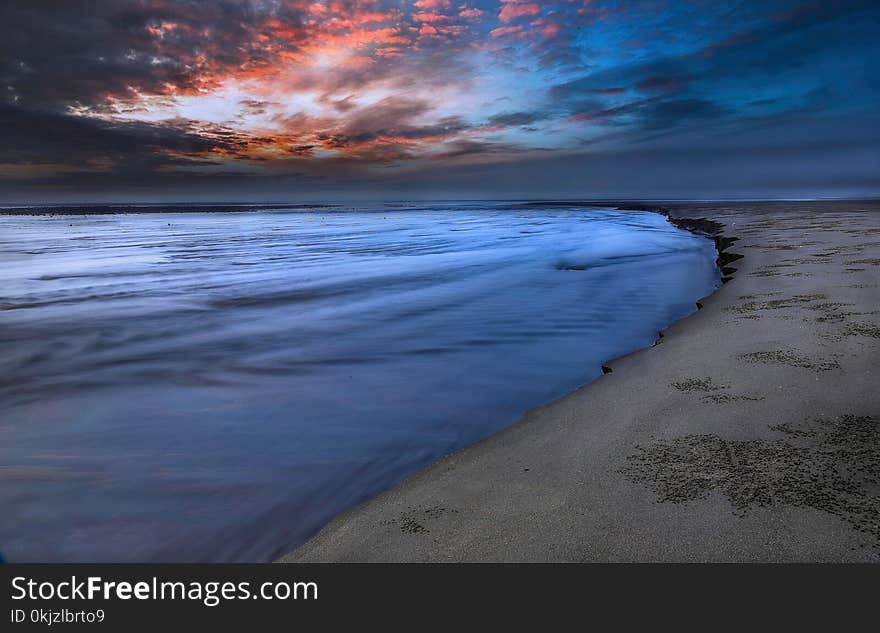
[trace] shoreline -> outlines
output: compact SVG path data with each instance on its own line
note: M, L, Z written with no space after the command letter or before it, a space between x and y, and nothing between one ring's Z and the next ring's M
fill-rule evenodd
M606 375L553 402L527 412L520 421L488 438L444 457L388 491L337 516L305 544L281 561L439 561L488 560L753 561L880 560L880 527L872 517L878 505L877 426L880 401L872 388L871 357L877 350L877 286L870 282L879 262L880 203L860 201L634 204L605 202L622 209L658 211L676 226L714 239L725 284L696 305L704 308L668 326L657 344L607 362ZM830 294L840 281L862 281L846 288L857 303L842 303ZM848 363L828 348L833 343L850 349ZM783 254L810 250L808 257L783 262ZM743 332L717 336L724 327L743 326ZM782 348L741 352L760 343ZM847 267L846 258L867 263ZM810 325L791 327L796 319Z

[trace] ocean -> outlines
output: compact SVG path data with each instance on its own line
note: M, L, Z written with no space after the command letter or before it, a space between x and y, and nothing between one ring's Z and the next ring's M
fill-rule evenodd
M390 487L445 454L486 437L515 422L528 409L553 400L600 376L602 362L654 343L658 331L695 310L695 302L720 284L713 241L675 228L657 213L582 206L538 206L507 202L227 208L211 214L211 206L155 208L156 213L69 215L0 215L0 553L8 561L269 561L301 544L338 513Z

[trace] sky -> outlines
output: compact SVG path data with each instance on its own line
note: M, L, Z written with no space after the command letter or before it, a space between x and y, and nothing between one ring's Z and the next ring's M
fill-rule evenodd
M859 197L880 195L880 4L875 0L801 1L779 0L563 0L558 2L455 0L376 1L259 0L33 0L0 5L0 202L167 201L312 201L346 199Z

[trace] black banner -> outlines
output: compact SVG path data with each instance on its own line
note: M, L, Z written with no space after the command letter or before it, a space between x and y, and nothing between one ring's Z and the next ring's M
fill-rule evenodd
M613 617L616 625L644 622L699 622L700 614L709 614L708 628L737 621L752 627L773 611L787 623L798 620L840 626L870 612L876 600L879 566L759 565L530 565L524 564L414 565L246 565L218 564L30 565L2 565L3 631L43 629L84 630L125 630L143 627L246 627L261 623L286 623L296 627L352 623L395 623L416 630L441 623L465 627L473 613L522 624L544 618L577 617L581 626L599 625L598 617Z

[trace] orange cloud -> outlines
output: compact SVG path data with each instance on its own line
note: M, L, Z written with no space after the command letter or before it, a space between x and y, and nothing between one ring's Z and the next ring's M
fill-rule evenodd
M513 26L501 27L494 29L490 32L491 37L496 38L525 38L527 35L522 26L515 25Z
M477 20L481 18L486 12L476 8L464 8L459 12L459 16L464 19L469 20Z
M507 23L519 18L529 16L534 16L540 13L540 5L536 3L524 2L521 0L506 0L503 4L498 16L499 21L503 23Z
M414 6L421 9L430 10L435 10L448 8L450 4L450 0L419 0L414 3Z
M428 23L432 23L449 21L451 19L449 16L441 14L420 12L420 13L413 13L413 19L423 22Z

